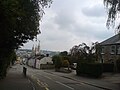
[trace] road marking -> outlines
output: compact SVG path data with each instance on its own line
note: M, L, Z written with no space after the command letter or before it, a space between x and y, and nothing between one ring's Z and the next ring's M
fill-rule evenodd
M42 87L40 83L38 81L37 84Z
M35 79L36 79L38 85L45 88L45 90L50 90L48 88L48 84L40 81L36 76L35 78L35 74L30 76ZM53 79L47 76L43 76L49 79Z
M41 81L41 85L44 86L45 86L43 81L42 83Z
M45 89L45 90L49 90L46 86Z
M49 85L45 84L47 83L41 82L38 80L37 84L40 86L45 88L45 90L49 90L47 86Z
M85 83L81 82L80 83L80 84L85 85Z
M64 86L72 90L73 90L75 89L71 87L62 83L58 81L55 81L55 82Z
M42 87L48 87L48 84L40 81L41 80L37 79L37 84Z
M37 81L38 82L40 82L38 78Z

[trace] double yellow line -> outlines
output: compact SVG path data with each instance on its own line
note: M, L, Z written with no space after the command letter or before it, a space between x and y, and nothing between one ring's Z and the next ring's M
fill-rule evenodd
M41 81L36 77L33 75L31 76L32 78L37 80L37 84L41 87L44 87L46 89L44 90L49 90L48 85L47 83Z

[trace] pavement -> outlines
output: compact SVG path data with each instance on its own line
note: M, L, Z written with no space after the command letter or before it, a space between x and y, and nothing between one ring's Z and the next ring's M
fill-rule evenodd
M98 87L105 90L120 90L120 73L103 73L102 77L100 78L91 78L87 77L77 76L75 71L73 70L74 71L70 73L66 73L56 72L53 70L45 70L45 72L53 74L66 78L71 79L76 81L81 82L85 84L87 84L93 86Z
M46 72L52 74L58 75L58 76L74 80L79 82L83 82L82 83L97 87L101 88L103 90L120 90L120 73L103 73L102 77L100 78L93 78L78 76L76 76L76 72L73 70L71 73L55 72L55 70L43 70ZM12 66L8 71L7 77L5 79L1 80L0 81L0 90L35 90L35 88L33 84L30 79L29 79L23 75L23 66L21 65L14 65L16 66ZM41 90L43 89L39 89L37 90Z
M103 73L103 78L102 76L101 80L109 82L120 85L120 73Z
M0 80L0 90L34 90L34 87L33 87L31 82L28 78L23 75L23 68L22 70L23 67L19 65L14 65L16 66L11 66L13 67L9 68L6 78L2 80Z

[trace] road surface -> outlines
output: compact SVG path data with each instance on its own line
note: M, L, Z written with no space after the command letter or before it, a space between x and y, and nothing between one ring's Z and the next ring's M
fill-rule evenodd
M43 70L38 70L31 68L27 67L27 74L31 79L31 84L32 82L34 87L35 85L35 90L42 90L40 89L45 90L105 90L98 87L93 86L83 83L79 81L73 80L68 78L60 77L59 75L55 75L51 73L48 73Z

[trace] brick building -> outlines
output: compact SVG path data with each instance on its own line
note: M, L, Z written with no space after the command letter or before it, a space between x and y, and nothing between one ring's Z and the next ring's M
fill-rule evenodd
M116 34L118 35L113 35L115 36L111 37L104 41L100 43L101 49L101 54L100 58L101 60L100 61L104 63L112 63L116 62L116 60L120 59L120 34Z

